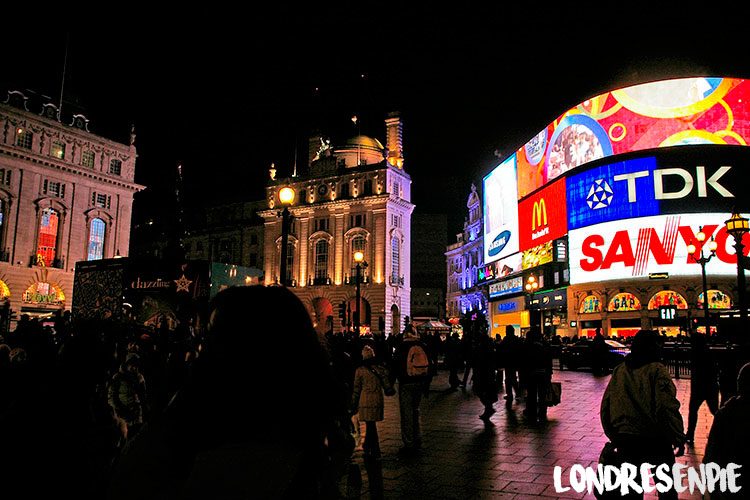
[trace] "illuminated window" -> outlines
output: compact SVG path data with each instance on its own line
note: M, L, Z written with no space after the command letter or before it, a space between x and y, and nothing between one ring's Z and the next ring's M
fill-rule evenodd
M648 304L648 310L658 310L660 306L676 306L677 309L687 309L688 307L686 300L677 292L669 290L665 290L657 293L651 298Z
M25 129L18 129L16 137L16 146L22 147L26 149L31 149L33 141L33 133Z
M85 167L94 168L95 154L92 150L87 150L82 153L81 161L81 165Z
M88 253L87 260L97 260L103 258L104 248L105 222L99 218L94 218L91 222L90 226L88 246Z
M59 141L53 141L51 147L50 155L54 157L60 159L64 159L65 155L65 144Z
M707 292L709 299L708 305L709 309L728 309L732 307L732 302L730 296L718 290L708 290ZM697 307L701 309L704 307L703 300L703 292L698 295Z
M46 265L51 265L55 259L59 217L58 212L51 208L47 208L42 211L40 222L38 237L37 257L42 259L42 262Z
M327 240L321 239L315 244L315 276L316 282L326 279L328 274L328 261L329 245Z
M121 175L122 162L118 159L113 159L110 161L109 170L109 174L116 175Z
M391 250L392 254L391 263L391 275L393 281L398 281L400 276L400 244L397 237L393 237L391 243Z

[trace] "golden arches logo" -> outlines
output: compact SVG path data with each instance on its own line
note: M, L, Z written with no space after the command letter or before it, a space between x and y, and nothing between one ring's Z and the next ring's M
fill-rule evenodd
M537 226L541 227L547 225L548 223L546 205L545 199L541 198L539 201L535 201L533 206L532 215L532 231L536 230Z

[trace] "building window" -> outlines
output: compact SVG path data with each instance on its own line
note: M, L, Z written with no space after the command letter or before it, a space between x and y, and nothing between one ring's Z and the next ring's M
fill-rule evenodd
M65 194L65 184L55 181L44 180L42 192L46 195L54 197L64 198Z
M59 217L58 212L51 208L47 208L42 211L38 236L37 261L41 258L43 263L48 266L53 264L55 259Z
M316 283L326 279L328 274L328 257L329 245L327 240L320 239L315 246L315 275Z
M286 271L287 279L291 282L293 275L294 251L294 245L291 241L287 243L287 254Z
M392 218L391 225L394 227L401 228L401 222L402 218L401 215L396 214L392 214Z
M257 267L257 254L255 253L250 253L249 256L249 266L252 267Z
M350 215L349 224L350 228L359 227L364 228L366 224L366 214L358 214L354 215Z
M13 172L9 169L0 169L0 184L8 185L9 187L11 180L11 172Z
M91 221L89 235L87 260L98 260L103 258L104 250L105 222L99 218L95 218Z
M302 203L306 203L308 202L307 197L307 191L305 190L300 190L298 200Z
M373 186L372 179L367 179L364 181L363 188L363 194L366 196L372 195L373 191Z
M109 174L116 175L121 175L122 164L121 160L117 159L113 159L110 161L109 170Z
M65 155L65 143L58 141L53 141L51 147L51 156L60 159L64 159Z
M316 232L319 231L328 231L329 229L329 219L327 218L324 218L320 219L316 219L314 222L314 229Z
M111 196L105 194L93 192L92 194L92 198L91 202L93 206L101 208L110 208L111 204Z
M0 238L2 238L3 232L4 227L3 226L5 218L6 204L4 200L0 198ZM2 247L0 247L0 256L4 255ZM1 239L0 243L2 243Z
M391 249L392 253L391 264L391 271L392 279L395 281L399 280L400 274L400 244L397 237L393 237L391 243Z
M21 147L27 149L31 149L33 141L33 134L32 132L22 128L17 129L16 142L16 146Z
M350 196L349 189L349 183L347 182L343 182L340 187L339 194L339 198L347 198Z
M252 233L250 236L250 241L251 245L257 245L258 243L258 236L256 233Z
M361 252L365 255L366 241L365 236L361 235L357 235L352 238L351 243L351 253L350 251L351 258L351 262L352 276L356 276L356 263L354 259L354 254L357 252Z
M82 153L81 162L82 166L90 168L94 168L95 154L92 150L87 150Z

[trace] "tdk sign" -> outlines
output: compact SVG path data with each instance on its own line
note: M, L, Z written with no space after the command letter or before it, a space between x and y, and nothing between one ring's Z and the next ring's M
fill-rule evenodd
M498 234L494 239L490 245L488 249L488 255L493 256L498 255L504 249L507 244L509 240L511 235L510 231L506 230Z
M567 179L567 195L568 225L571 230L599 223L630 218L675 213L689 213L722 210L731 205L734 195L730 188L735 185L731 181L733 166L710 167L702 166L658 167L656 157L645 157L610 164L588 170Z

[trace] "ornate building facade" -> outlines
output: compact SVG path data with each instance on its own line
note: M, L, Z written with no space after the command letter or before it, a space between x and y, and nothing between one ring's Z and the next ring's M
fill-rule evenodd
M478 277L478 270L483 266L482 219L481 200L477 192L477 187L473 183L466 205L468 212L463 232L456 235L458 240L447 247L446 255L447 275L446 314L448 318L458 318L461 314L471 311L482 311L486 314L488 300L486 294L486 287L479 286Z
M17 91L10 91L0 109L0 303L7 318L9 312L43 317L61 309L70 309L71 304L74 268L76 261L128 256L133 195L144 187L134 182L136 156L135 133L131 132L130 144L121 144L88 132L88 120L84 115L61 116L60 110L52 103L38 102Z
M360 315L361 325L372 330L399 331L403 328L405 316L410 316L410 288L411 216L414 206L411 202L411 179L404 169L402 137L402 123L397 113L391 113L385 121L386 133L386 148L376 139L360 135L337 147L319 134L309 139L308 172L290 179L274 180L275 171L271 172L272 181L267 188L268 209L259 213L265 220L264 243L265 285L273 285L279 282L281 246L281 226L279 190L288 185L296 192L290 211L293 218L289 235L286 267L289 287L303 300L319 332L342 330L350 324L355 305L356 269L354 259L355 252L362 251L367 266L362 269Z

